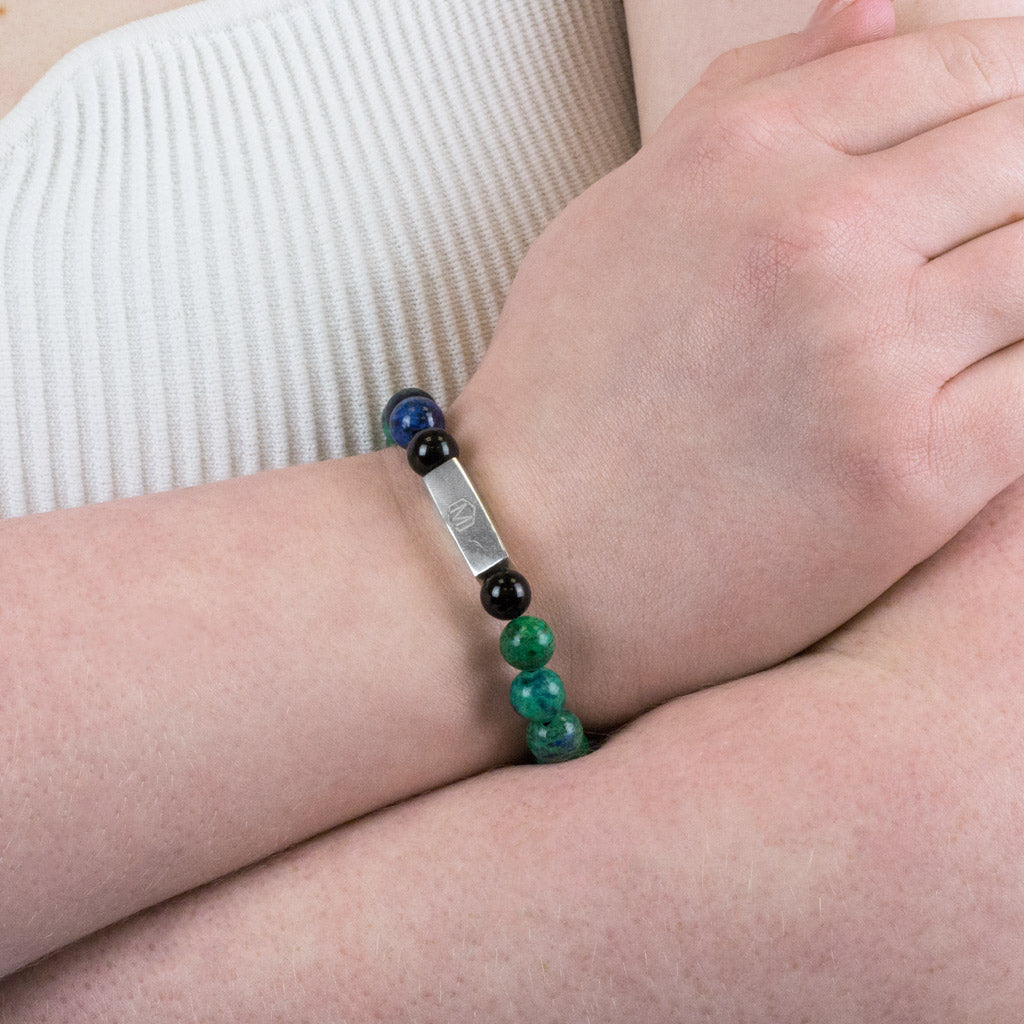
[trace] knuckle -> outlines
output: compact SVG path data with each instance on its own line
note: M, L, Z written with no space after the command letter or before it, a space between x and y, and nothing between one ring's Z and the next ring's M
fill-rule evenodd
M952 449L949 444L951 422L931 417L932 386L926 380L904 370L905 344L893 344L893 326L866 313L862 318L849 311L822 323L821 344L814 347L818 364L815 369L822 384L820 406L815 409L818 421L825 427L831 459L831 474L843 494L857 507L891 517L913 516L925 526L933 508L942 507L942 483L949 479L946 462Z
M805 296L818 294L840 282L845 296L850 297L877 225L877 206L870 194L849 183L817 186L800 195L767 197L748 222L741 263L745 284L759 298L774 296L790 281ZM851 299L845 305L860 306Z
M924 533L941 527L944 513L955 490L955 470L958 430L957 419L938 403L910 402L895 408L882 403L876 411L873 424L859 446L852 446L845 451L845 476L861 503L873 509L887 509L898 516L910 516Z
M828 181L816 183L808 197L803 201L801 219L809 235L814 239L819 250L835 261L852 258L858 250L875 237L878 227L879 205L871 183L852 175L843 175L840 180L833 176Z
M898 487L898 494L904 507L910 508L923 527L940 528L943 524L943 512L952 502L957 505L957 453L962 450L961 422L955 412L944 403L932 400L919 406L916 417L907 419L905 428L894 453L894 482Z
M1009 92L1018 93L1019 74L1016 63L1003 45L990 33L981 36L965 23L944 26L930 36L930 45L943 74L972 99L978 102L990 101L1004 97Z
M778 152L782 140L785 112L782 105L768 97L742 96L718 96L690 111L685 121L677 121L677 130L672 133L670 160L676 172L694 184L721 187L722 180L764 171L764 161Z
M836 470L846 492L859 507L871 509L873 513L906 514L921 504L922 482L925 478L923 452L903 420L890 409L881 408L874 411L873 423L869 423L859 432L852 432L838 448Z
M907 462L909 471L916 478L942 485L952 483L954 477L955 453L962 450L969 439L963 436L964 418L955 401L950 401L940 393L927 403L915 441L909 448Z
M785 124L787 111L785 105L776 95L746 91L727 102L715 106L715 113L708 128L727 143L732 151L759 157L776 151Z

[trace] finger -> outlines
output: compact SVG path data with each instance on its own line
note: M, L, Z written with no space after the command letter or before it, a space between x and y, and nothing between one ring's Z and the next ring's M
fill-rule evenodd
M946 351L939 353L939 371L946 380L961 370L1024 337L1024 221L1017 221L973 240L928 263L915 273L915 309L918 314L918 329L924 336L949 338Z
M972 365L948 382L936 396L934 409L935 450L945 455L938 468L946 471L949 485L980 506L1024 473L1024 342L1017 342Z
M872 189L901 245L930 260L976 237L1006 224L1024 214L1024 97L995 104L916 136L887 150L860 157L860 168Z
M820 58L843 48L891 36L895 29L895 18L892 0L839 0L842 6L836 7L836 0L821 0L805 30L729 50L711 62L700 81L701 87L719 92L724 92Z
M1024 94L1024 18L1002 18L957 22L841 50L826 57L748 85L747 89L771 97L776 110L780 87L791 117L803 128L842 153L863 154L891 147L947 122L1000 101Z

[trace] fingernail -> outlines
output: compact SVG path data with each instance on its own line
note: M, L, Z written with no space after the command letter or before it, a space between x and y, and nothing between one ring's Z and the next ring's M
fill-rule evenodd
M808 27L812 27L820 24L856 2L856 0L821 0L808 23Z

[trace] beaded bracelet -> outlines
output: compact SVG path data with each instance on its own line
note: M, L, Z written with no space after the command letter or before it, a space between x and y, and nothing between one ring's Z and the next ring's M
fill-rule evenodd
M475 577L482 582L481 599L484 609L498 620L509 620L500 635L499 650L507 663L520 670L511 685L510 698L513 709L528 721L527 745L540 764L567 761L589 753L589 745L578 717L564 709L565 693L561 678L546 666L554 650L554 636L546 621L524 614L531 601L531 589L525 577L514 569L487 512L458 459L459 449L455 440L445 429L444 414L431 396L418 388L405 388L392 396L382 412L382 425L388 444L394 443L406 449L409 465L422 477L435 504Z

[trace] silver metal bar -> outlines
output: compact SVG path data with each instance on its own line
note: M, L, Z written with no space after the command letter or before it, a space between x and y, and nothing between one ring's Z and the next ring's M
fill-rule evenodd
M423 477L430 495L472 572L477 579L509 557L479 496L457 458L443 463Z

